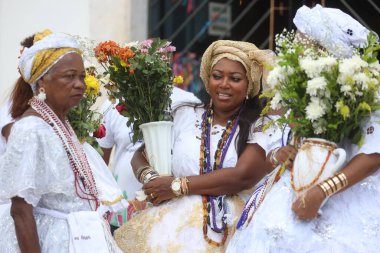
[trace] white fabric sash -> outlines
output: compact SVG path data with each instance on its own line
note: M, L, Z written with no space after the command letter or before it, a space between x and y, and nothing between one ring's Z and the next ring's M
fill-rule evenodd
M45 208L35 207L33 212L48 215L60 219L66 219L68 223L70 236L69 237L69 253L91 253L95 252L110 253L123 253L118 247L111 234L107 222L102 217L102 212L94 211L86 211L72 212L68 214L54 210L47 209Z

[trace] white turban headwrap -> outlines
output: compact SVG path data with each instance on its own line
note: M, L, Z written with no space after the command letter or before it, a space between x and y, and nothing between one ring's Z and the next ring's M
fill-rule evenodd
M350 57L354 51L353 46L358 47L363 46L366 41L369 30L363 26L349 15L338 9L332 8L325 8L318 4L313 8L309 9L306 5L298 9L293 21L299 31L311 37L321 46L331 53L338 57Z
M259 50L253 43L227 40L219 40L212 43L206 50L202 57L200 69L200 76L207 90L208 90L210 74L212 69L217 62L223 58L225 58L240 62L245 68L248 81L248 97L254 97L260 92L260 81L263 75L265 76L267 64L269 65L273 64L274 54L271 50Z
M62 58L69 53L76 53L80 54L79 45L75 39L75 38L69 35L61 33L53 33L48 30L36 34L34 38L34 44L29 48L25 48L22 53L19 60L19 70L24 80L32 86L33 91L35 91L36 82L44 75Z

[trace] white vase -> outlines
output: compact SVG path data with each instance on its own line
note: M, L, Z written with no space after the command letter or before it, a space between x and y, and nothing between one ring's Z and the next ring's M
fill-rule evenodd
M153 122L142 124L139 126L142 131L146 150L147 158L151 166L162 176L167 176L172 175L171 171L172 163L172 130L173 122L167 121L156 121L158 122Z
M292 180L292 184L293 188L297 193L301 193L332 176L338 171L340 170L346 159L346 153L344 149L338 148L336 144L323 139L315 138L309 138L304 140L299 150L293 163Z

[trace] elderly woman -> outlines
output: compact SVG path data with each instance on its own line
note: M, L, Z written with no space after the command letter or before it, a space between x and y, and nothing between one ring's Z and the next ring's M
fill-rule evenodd
M8 140L6 151L0 159L0 177L2 181L0 188L0 200L12 199L11 214L0 219L0 243L2 252L73 252L95 252L96 248L103 252L118 252L118 248L114 245L101 216L114 205L118 205L122 197L114 194L116 188L112 184L112 177L101 169L95 170L91 166L103 166L96 160L88 158L66 118L68 111L79 103L86 87L84 81L85 71L81 54L77 42L69 35L53 33L47 30L34 36L32 45L24 50L20 58L19 68L21 75L12 94L11 109L12 117L16 120L9 133L5 136ZM95 156L92 151L86 148L91 157ZM109 190L103 186L108 184ZM110 205L109 209L103 205Z
M303 196L295 197L291 184L291 171L286 171L267 194L264 200L251 218L250 222L237 231L228 246L226 252L230 253L251 252L267 253L272 252L339 252L356 253L379 252L380 242L380 144L380 128L379 124L380 110L373 113L367 124L363 126L364 136L364 143L361 147L348 143L343 143L348 157L348 162L338 174L308 189ZM337 9L323 8L318 5L311 9L305 6L301 7L297 12L294 21L299 31L314 39L329 52L341 57L349 57L352 53L352 45L359 46L366 41L368 30L346 14ZM275 155L276 159L283 164L289 156L293 161L295 153L293 147L287 146L280 149ZM318 212L322 205L322 212ZM373 64L380 66L378 62Z
M211 44L202 57L201 76L210 98L205 105L196 104L179 107L174 113L174 139L172 176L158 177L146 160L142 150L137 151L131 162L138 179L142 182L145 193L155 206L142 212L116 231L115 238L124 252L223 252L226 242L234 231L233 227L244 203L244 190L249 189L264 176L270 166L266 161L266 146L259 142L260 128L252 124L258 119L261 107L258 97L263 70L263 65L270 57L270 53L260 50L252 43L222 40Z

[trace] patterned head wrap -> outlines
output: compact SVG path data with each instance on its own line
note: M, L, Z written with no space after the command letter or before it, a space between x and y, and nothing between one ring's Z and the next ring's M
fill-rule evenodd
M19 60L19 69L22 76L25 81L32 86L34 92L36 88L36 82L44 75L61 59L68 53L76 53L81 54L78 43L76 41L73 37L66 34L57 33L53 33L49 30L44 30L43 32L37 33L34 37L34 44L29 48L25 48L22 53Z
M358 47L363 46L366 41L369 30L363 26L349 15L338 9L332 8L325 8L317 4L315 7L311 8L304 6L298 9L293 21L299 31L313 38L321 46L331 53L338 57L350 57L354 51L352 46Z
M217 62L223 58L225 58L240 62L245 68L248 81L248 97L254 97L260 92L260 83L261 77L266 75L266 65L272 64L274 60L274 53L269 50L259 50L253 43L227 40L219 40L212 43L206 50L202 57L200 71L200 76L204 83L207 91L208 90L210 74L212 69Z

